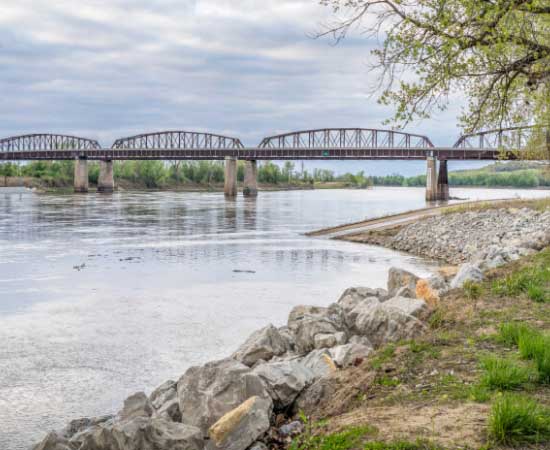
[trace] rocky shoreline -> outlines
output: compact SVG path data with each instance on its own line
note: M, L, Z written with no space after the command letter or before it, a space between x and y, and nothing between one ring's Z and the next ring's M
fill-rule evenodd
M303 430L303 423L294 419L299 412L311 413L325 398L333 380L342 369L358 366L377 349L387 344L415 338L427 331L426 321L447 291L484 278L483 271L534 252L550 243L550 213L521 209L472 212L425 219L402 228L392 239L392 247L429 256L439 255L452 262L464 263L456 271L443 271L425 280L398 268L390 268L387 289L348 288L336 302L327 307L297 306L290 312L286 326L280 327L269 325L255 332L228 358L189 368L177 381L167 380L148 396L142 392L130 396L116 415L73 420L64 430L50 432L33 450L263 450L282 447Z
M443 261L456 265L470 262L478 266L483 270L497 267L538 251L550 244L550 211L538 211L527 207L521 208L504 207L492 209L451 213L428 218L403 226L381 231L374 231L345 236L342 240L372 244L410 253L415 255Z

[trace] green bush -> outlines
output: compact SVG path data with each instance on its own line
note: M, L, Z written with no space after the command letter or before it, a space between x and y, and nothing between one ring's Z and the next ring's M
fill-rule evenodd
M507 444L542 443L550 441L550 411L534 401L526 397L517 395L505 394L494 403L489 419L489 432L492 438L500 443Z
M511 360L501 358L490 355L482 359L481 365L484 370L481 380L481 385L493 389L499 389L506 390L518 388L529 381L532 376L532 371Z

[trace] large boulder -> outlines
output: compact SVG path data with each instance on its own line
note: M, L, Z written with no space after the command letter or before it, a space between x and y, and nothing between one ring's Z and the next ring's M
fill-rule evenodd
M254 369L254 373L258 375L263 381L274 403L275 409L279 411L284 409L290 406L303 389L313 382L315 378L314 372L302 364L295 360L277 362L262 364Z
M364 314L381 304L377 297L367 297L362 300L356 304L354 308L345 312L345 317L346 323L352 332L356 331L355 326L357 319L360 315Z
M151 417L153 413L153 408L149 399L144 392L138 392L129 397L124 401L124 405L122 409L117 416L119 420L127 420L132 419L138 417Z
M268 361L275 356L281 355L290 350L291 344L287 336L281 334L279 330L271 324L253 333L246 341L231 357L250 367L260 360Z
M333 304L329 308L299 307L301 310L294 309L291 313L288 326L293 332L295 339L295 349L298 354L306 354L315 348L315 339L317 335L334 335L341 332L345 332L347 328L345 322L343 311L337 304Z
M301 364L311 371L316 379L322 378L328 376L337 370L337 367L332 359L330 351L327 349L322 349L320 350L315 350L311 352L304 357L299 360Z
M411 339L416 337L425 330L425 326L416 318L395 307L389 307L384 304L371 309L357 318L355 327L361 335L366 336L375 348L390 342L396 342L403 339Z
M260 377L243 364L233 359L225 359L208 363L202 366L196 366L188 369L178 382L177 388L180 408L182 416L182 422L198 427L206 435L210 427L225 414L238 406L248 399L255 396L263 398L270 398Z
M69 441L64 437L53 431L48 433L46 437L39 443L34 446L32 450L74 450Z
M149 399L154 410L153 417L158 417L177 422L181 422L181 413L179 407L179 402L177 394L177 382L170 380L161 385L152 392Z
M468 263L461 266L457 274L450 283L450 287L453 289L463 287L466 282L481 282L484 278L483 274L479 267L473 264Z
M401 295L410 296L414 297L416 290L416 285L419 279L420 278L410 272L404 270L399 268L392 267L389 271L388 276L388 294L390 298L396 296L399 290L403 288L407 288L401 291Z
M79 450L198 450L202 450L204 446L201 430L193 426L164 420L159 418L153 419L145 417L136 417L132 419L120 421L108 426L101 426L86 436Z
M270 419L272 404L269 399L262 398L254 396L250 398L234 409L230 411L220 418L215 424L210 427L209 432L210 440L207 446L207 450L245 450L267 431L270 426Z
M428 307L427 303L423 300L419 299L415 299L403 297L395 297L384 303L384 307L393 307L398 309L402 311L407 314L411 315L418 318L424 315L428 311Z
M370 355L373 351L372 346L368 346L360 343L350 343L343 345L337 346L331 349L330 352L331 357L335 364L343 368L355 365L357 361L362 361Z
M345 344L347 340L347 336L345 332L339 332L332 334L316 334L314 338L314 345L315 349L330 348L339 345Z

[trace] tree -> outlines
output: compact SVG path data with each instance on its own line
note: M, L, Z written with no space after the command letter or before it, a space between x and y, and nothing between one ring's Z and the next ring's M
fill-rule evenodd
M454 91L465 92L469 101L469 108L460 118L461 126L469 132L485 128L530 124L550 125L550 2L546 0L320 0L321 4L332 6L339 18L318 35L333 35L337 41L343 39L352 28L358 27L369 36L382 37L383 45L373 50L375 62L372 68L379 71L380 103L395 105L394 123L402 126L415 119L427 117L447 107L448 97Z

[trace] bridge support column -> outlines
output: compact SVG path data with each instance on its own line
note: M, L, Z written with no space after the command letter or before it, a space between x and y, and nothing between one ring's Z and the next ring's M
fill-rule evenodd
M87 158L83 157L79 157L75 159L74 182L74 192L79 193L87 193L89 188L88 169L88 163Z
M113 160L103 160L105 161L100 161L99 166L100 167L99 174L97 190L101 193L112 193L114 190Z
M257 176L257 161L252 160L250 161L246 161L245 164L244 182L243 195L253 197L258 195Z
M439 160L439 169L437 191L437 195L439 200L448 201L449 199L449 195L448 172L448 167L447 160Z
M434 201L438 199L437 192L437 182L438 184L437 176L437 164L436 158L432 157L428 157L427 160L426 195L426 201Z
M225 157L225 174L224 193L226 197L237 197L237 158L233 157Z

